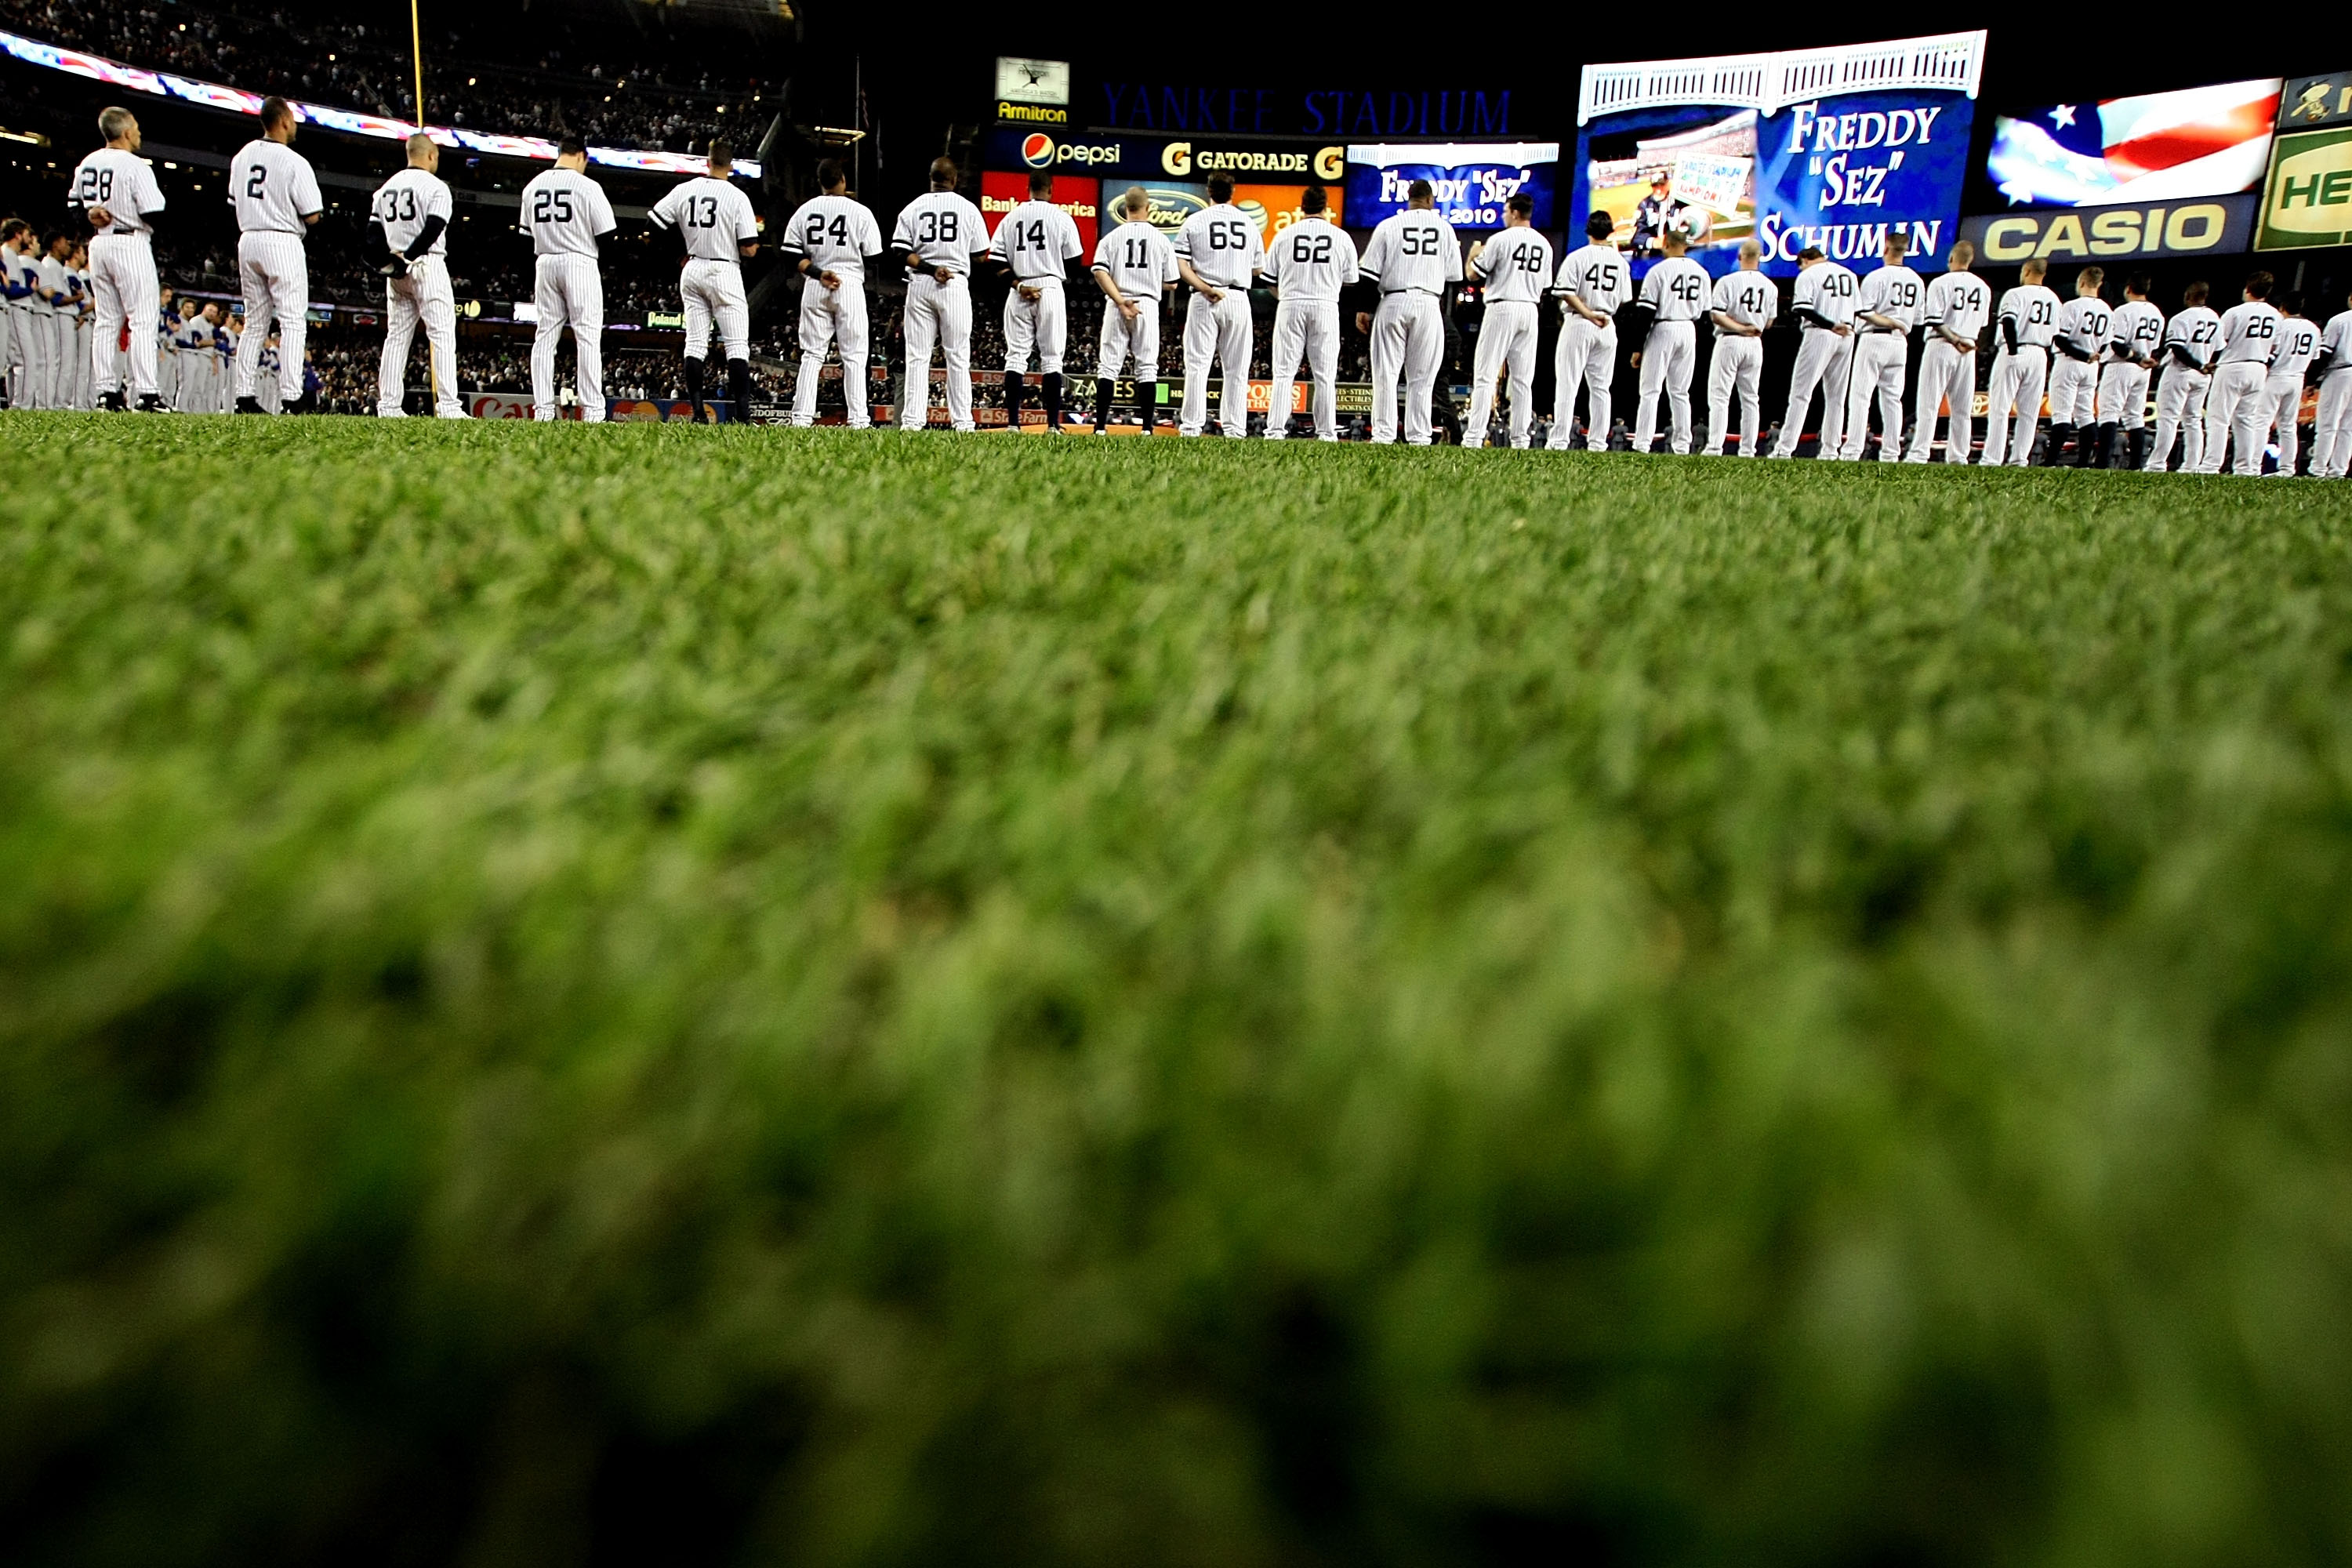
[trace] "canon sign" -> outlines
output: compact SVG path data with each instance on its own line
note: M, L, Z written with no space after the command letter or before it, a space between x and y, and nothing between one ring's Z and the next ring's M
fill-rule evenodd
M1097 166L1116 165L1122 158L1118 142L1060 142L1044 132L1033 132L1024 137L1021 144L1020 153L1023 163L1033 169L1042 169L1066 164Z

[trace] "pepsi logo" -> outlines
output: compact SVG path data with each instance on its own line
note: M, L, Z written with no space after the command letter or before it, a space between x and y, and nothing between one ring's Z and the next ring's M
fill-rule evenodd
M1031 133L1023 140L1021 152L1024 162L1033 168L1046 167L1054 162L1055 145L1053 138L1044 133Z

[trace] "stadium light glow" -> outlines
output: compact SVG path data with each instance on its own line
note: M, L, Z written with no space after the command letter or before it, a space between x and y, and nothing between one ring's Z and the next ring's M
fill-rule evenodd
M0 50L26 63L130 90L258 119L263 96L172 73L149 70L0 30ZM403 141L421 129L439 146L551 164L557 155L557 144L544 137L507 135L438 126L419 127L398 118L289 100L299 121L347 134L384 141ZM702 155L656 150L591 146L587 153L592 163L632 172L690 175L708 173L708 162ZM755 159L738 158L733 167L748 178L760 178L762 165ZM22 133L8 140L27 140Z

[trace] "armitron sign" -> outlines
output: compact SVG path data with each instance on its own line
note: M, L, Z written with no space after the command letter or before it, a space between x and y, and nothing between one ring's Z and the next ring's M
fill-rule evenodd
M1007 100L999 100L996 105L995 118L1003 123L1066 125L1068 121L1068 110L1065 108L1033 105Z
M1991 265L2012 265L2030 259L2088 260L2146 256L2198 256L2242 252L2250 247L2255 198L2240 195L2182 202L2014 211L1964 219L1958 236L1975 244L1980 259Z

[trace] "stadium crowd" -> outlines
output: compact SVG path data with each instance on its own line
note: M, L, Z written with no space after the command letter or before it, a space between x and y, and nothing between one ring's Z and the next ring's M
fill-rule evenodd
M405 118L414 112L414 80L407 30L390 18L372 26L325 8L97 0L0 0L0 26L40 39L243 89ZM779 100L780 85L751 73L713 73L708 58L682 65L649 49L625 61L604 58L559 16L538 18L532 32L536 54L489 59L457 51L453 37L426 52L436 117L455 125L498 132L570 135L617 146L686 152L694 137Z

